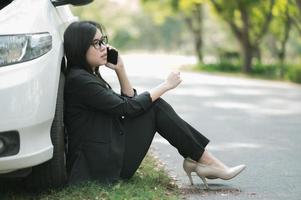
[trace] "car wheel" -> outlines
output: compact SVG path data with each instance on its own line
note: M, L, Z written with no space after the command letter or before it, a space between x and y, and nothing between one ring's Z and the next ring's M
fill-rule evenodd
M65 184L67 178L66 167L65 141L64 130L63 116L64 100L63 98L64 94L64 90L65 76L61 72L57 98L56 110L53 122L51 128L51 138L53 146L53 155L52 159L44 163L39 165L32 168L32 172L29 176L25 178L25 186L27 189L36 191L51 188L56 188L61 186Z

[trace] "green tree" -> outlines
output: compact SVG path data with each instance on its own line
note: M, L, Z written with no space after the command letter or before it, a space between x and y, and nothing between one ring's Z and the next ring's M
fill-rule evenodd
M296 3L299 10L300 13L301 11L301 0L296 0Z
M193 36L195 47L195 51L199 61L201 64L203 61L203 12L203 8L204 0L174 0L175 10L178 12L180 12L186 23Z
M298 11L293 14L295 14L293 19L293 23L301 35L301 0L295 0L295 2L297 6L296 6L298 10Z
M220 17L229 25L234 35L238 41L241 47L242 51L242 56L244 60L243 66L243 70L248 73L252 71L252 61L255 54L259 52L259 46L265 34L267 33L269 25L273 17L272 12L275 2L275 0L267 0L263 1L259 0L227 0L229 1L221 0L212 0L210 1Z
M106 28L109 39L109 43L120 50L125 51L135 50L139 49L155 51L156 50L163 49L167 51L178 48L179 44L182 44L183 36L183 28L184 22L180 20L180 24L176 17L168 18L161 23L155 24L148 14L141 9L142 8L134 4L140 0L132 1L134 0L128 0L130 5L126 7L122 4L113 1L105 0L95 1L92 3L85 6L76 7L72 7L72 12L82 20L94 20L102 23Z
M284 63L286 55L286 51L287 43L289 39L290 33L292 31L294 20L296 19L298 10L296 3L294 0L277 0L273 9L273 20L270 27L270 33L275 39L273 40L274 42L273 48L270 50L275 51L278 58L280 73L280 77L283 78L285 70Z
M143 4L145 9L149 11L153 16L158 23L161 23L169 17L173 17L178 14L183 18L193 36L195 52L198 58L199 62L203 63L203 55L202 51L203 47L203 5L206 0L141 0L142 4Z

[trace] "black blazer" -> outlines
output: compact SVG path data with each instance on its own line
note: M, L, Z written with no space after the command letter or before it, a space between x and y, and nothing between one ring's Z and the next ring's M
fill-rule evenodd
M125 136L122 121L125 118L138 115L146 111L151 106L152 101L148 91L138 95L135 90L135 97L128 97L123 94L120 95L116 93L102 80L84 69L77 68L71 70L67 75L64 94L65 104L65 110L64 114L65 124L68 136L67 168L69 176L69 183L75 183L88 180L97 180L105 182L111 182L119 179L123 160Z

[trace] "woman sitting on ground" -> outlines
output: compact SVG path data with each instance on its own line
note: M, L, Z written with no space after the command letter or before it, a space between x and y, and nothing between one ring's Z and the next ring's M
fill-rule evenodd
M185 121L181 119L169 104L160 97L166 92L177 87L181 82L180 72L171 72L166 80L154 88L139 94L133 88L128 77L120 54L116 65L107 62L107 48L113 48L107 45L107 39L102 27L97 23L89 21L73 22L64 32L64 45L67 61L67 74L65 86L65 124L67 129L69 149L67 157L67 164L70 184L91 180L96 180L109 183L122 179L128 179L133 176L147 152L156 132L162 136L173 146L177 149L184 159L183 166L192 184L191 172L195 172L203 181L207 188L206 178L213 179L213 178L230 179L239 174L246 167L242 165L230 168L225 165L206 150L209 140ZM107 67L115 71L118 78L122 94L115 93L107 82L103 79L98 70L100 66Z

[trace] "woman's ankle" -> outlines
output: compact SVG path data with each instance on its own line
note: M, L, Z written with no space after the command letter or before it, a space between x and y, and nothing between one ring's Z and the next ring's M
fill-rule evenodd
M209 165L213 163L213 160L211 159L212 157L209 152L205 150L202 155L198 161L200 163L204 164Z
M224 169L228 168L227 166L218 159L211 154L211 153L206 150L205 150L201 157L198 161L198 162L206 165L210 165L220 168Z

